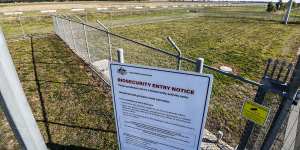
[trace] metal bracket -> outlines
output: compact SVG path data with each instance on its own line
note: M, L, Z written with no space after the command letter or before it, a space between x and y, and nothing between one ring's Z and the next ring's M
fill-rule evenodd
M181 64L181 59L182 53L178 46L176 44L169 35L167 38L167 39L177 52L178 53L177 58L177 70L180 70Z
M273 79L267 76L266 76L261 80L263 81L261 81L267 91L269 91L273 93L280 94L278 95L284 96L284 93L288 90L288 86L287 83L284 83L280 81Z

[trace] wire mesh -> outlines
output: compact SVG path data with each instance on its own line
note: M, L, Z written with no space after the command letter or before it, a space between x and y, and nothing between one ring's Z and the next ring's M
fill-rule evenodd
M124 58L126 63L143 65L155 67L159 67L172 69L176 69L176 58L172 56L159 52L156 51L151 48L123 39L118 38L120 37L112 36L111 38L112 44L112 48L113 60L117 61L117 49L120 48L124 49Z
M94 62L103 60L111 58L110 57L109 53L109 49L108 34L105 32L100 32L96 29L92 28L88 26L86 28L89 50L89 53L91 58L91 62L94 63Z
M204 68L204 73L210 74L214 74L214 85L213 92L209 108L208 117L206 128L214 133L219 131L223 131L225 141L232 145L237 145L242 134L245 124L247 120L241 115L241 110L245 101L254 100L256 93L258 84L248 80L248 83L237 74L228 75L215 70L219 69ZM113 33L108 32L103 29L96 28L89 25L84 26L84 23L73 22L79 26L74 28L78 29L83 25L83 29L73 31L79 36L83 37L80 42L86 45L85 50L88 54L90 58L90 66L95 62L103 60L109 60L110 54L109 50L111 43L112 55L112 60L117 62L117 49L120 48L124 49L124 55L126 63L142 65L165 68L176 69L178 63L176 53L171 51L162 51L151 46L140 43L136 40L132 40ZM270 121L272 120L280 101L275 101L278 97L273 98L270 96L273 102L272 104L267 103L264 105L271 107L272 109L269 121L263 128L257 127L258 134L251 137L254 141L253 147L259 148L255 144L260 146L266 132L270 125ZM188 71L196 71L196 63L183 58L181 61L181 70ZM77 55L84 59L86 54L79 53L77 52ZM70 41L66 40L65 42L69 45ZM78 51L77 46L74 51ZM110 44L108 39L108 37L110 37Z
M71 26L72 28L70 21L66 20L62 20L62 26L64 30L64 32L65 42L70 46L68 47L72 48L74 47L73 36L72 38L73 34L72 36L73 31L72 33Z
M216 132L220 130L224 131L226 140L233 145L237 143L245 122L245 119L241 117L240 112L242 105L245 100L253 100L254 98L256 87L252 86L248 84L236 81L223 75L205 69L203 73L210 73L214 74L214 82L213 95L208 114L207 128L211 131ZM81 58L91 64L100 60L109 59L109 46L107 33L89 26L85 26L80 23L63 19L58 17L54 17L54 32ZM113 60L117 60L116 52L117 48L124 48L125 62L128 63L159 67L175 69L176 67L176 57L168 55L155 51L151 48L120 38L117 36L109 35L111 36L113 55ZM55 121L60 121L77 124L82 122L72 122L72 119L80 117L80 113L85 114L92 113L99 114L103 113L93 109L88 111L88 113L83 110L85 107L74 104L69 96L64 95L70 91L61 90L67 87L71 87L79 90L72 94L79 95L81 94L85 101L88 95L84 96L90 90L83 90L81 85L61 85L65 82L51 84L46 81L42 82L43 92L48 94L51 98L47 99L49 107L56 105L58 106L62 104L54 101L57 99L63 102L63 105L68 106L74 105L78 109L67 109L66 112L60 112L65 116L70 116L70 119L62 118L62 120L58 119ZM37 64L41 76L46 76L49 72L52 73L42 80L53 80L64 81L62 77L56 74L65 75L75 73L71 71L69 72L64 71L63 65L60 67L47 64ZM203 11L203 16L226 17L253 18L257 16L257 18L262 18L266 20L281 20L270 15L272 14L259 16L255 13L251 14L246 12L235 15L231 15L237 12L219 13L211 13L212 11ZM187 71L194 71L196 67L195 64L187 61L182 61L181 69ZM81 78L67 79L68 84L77 80L81 80ZM46 58L40 61L49 62L54 62L58 60L48 60ZM69 139L78 140L71 135L63 138ZM58 125L52 125L51 129L56 131ZM52 87L61 89L56 91L52 91L47 89L53 89ZM24 75L24 78L30 80L30 76ZM60 99L54 96L58 94L58 95L63 95ZM112 127L106 127L109 129L115 129ZM99 139L104 138L102 137L98 135ZM73 114L76 110L78 114ZM68 129L70 133L74 131ZM76 67L70 70L76 70ZM55 117L55 115L50 115L51 117ZM107 124L113 124L112 121ZM88 137L91 135L87 135L83 137ZM79 134L83 134L83 132L79 133L75 132ZM98 126L93 124L93 127ZM67 100L63 98L65 98L70 98ZM67 129L60 129L66 131ZM239 101L233 101L238 99ZM92 116L90 119L94 119ZM102 108L96 109L101 110Z
M99 61L106 60L110 60L110 56L115 62L117 59L117 49L120 48L124 49L125 57L126 62L134 64L138 64L156 67L161 67L165 68L176 69L177 63L177 58L173 56L162 53L151 48L129 40L121 38L118 36L109 33L104 30L100 30L94 27L81 23L58 17L53 18L56 22L54 29L58 36L81 58L91 65ZM112 53L111 55L110 50L111 49Z
M230 144L235 145L237 144L242 133L242 131L246 121L241 115L241 111L243 104L246 100L253 100L255 96L256 86L252 86L248 84L219 73L208 69L204 69L204 73L210 74L214 74L214 85L212 97L208 114L208 119L206 128L215 133L216 133L220 130L224 132L225 139ZM176 69L177 65L177 59L176 52L168 51L171 54L166 54L150 46L140 44L139 42L119 37L121 36L109 33L112 47L112 60L117 62L117 49L121 47L124 51L125 64L126 63L173 69ZM86 53L77 52L81 49L85 49L84 44L88 45L88 53L91 59L90 64L91 66L95 62L109 59L109 45L107 32L105 30L92 27L88 25L85 28L87 40L88 44L84 43L83 23L79 23L71 21L73 31L76 43L81 43L81 45L77 44L74 50L83 60L86 56ZM196 64L192 61L188 61L182 58L181 63L181 70L194 72L196 68ZM64 39L63 39L66 43L70 43Z
M73 22L72 23L72 31L75 44L74 49L73 49L76 54L81 58L87 62L89 61L88 47L87 46L85 33L85 29L84 25L79 23Z

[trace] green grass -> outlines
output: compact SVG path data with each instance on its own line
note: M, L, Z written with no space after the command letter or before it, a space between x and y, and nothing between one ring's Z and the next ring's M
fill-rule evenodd
M293 61L297 50L300 45L300 30L297 17L298 11L294 11L292 20L295 24L285 25L279 24L282 14L274 14L266 13L264 7L234 7L232 8L214 8L192 9L185 11L180 10L168 12L164 11L137 14L125 13L113 14L112 18L107 14L90 14L88 20L93 21L99 18L108 24L114 21L124 22L148 18L192 15L194 18L183 18L172 21L167 21L154 23L113 28L112 31L151 45L176 53L166 41L166 37L171 36L181 49L184 56L191 58L204 57L206 64L216 67L223 65L231 66L236 74L258 81L261 77L267 58L278 58L282 60ZM51 34L42 38L34 37L34 55L36 59L35 67L32 62L32 51L29 40L12 41L15 36L20 36L22 32L14 19L8 19L0 23L5 32L6 37L10 39L8 44L10 49L27 96L43 134L49 143L45 123L41 120L45 120L42 108L46 109L48 120L48 127L52 142L64 145L73 145L92 148L105 149L116 149L115 133L104 132L100 130L114 130L110 92L92 78L89 71L78 58L74 56L62 42ZM208 119L206 128L214 132L220 130L224 131L225 140L233 146L237 144L245 123L240 114L241 106L245 100L253 100L255 93L255 87L236 81L230 78L205 69L205 73L214 73L213 97L210 103ZM171 68L175 68L175 59L158 53L154 53L147 48L113 37L113 50L120 47L125 49L125 61L131 63ZM25 33L48 33L52 31L52 23L50 18L35 18L34 20L22 19ZM36 68L41 85L40 89L44 102L42 107L35 80L34 69ZM96 40L102 36L96 36L92 30L89 34L90 44L101 47L101 43ZM193 71L194 65L183 61L182 66L184 70ZM95 57L101 57L98 52L95 47ZM110 112L108 119L104 112Z
M213 7L181 9L162 10L134 11L125 11L109 13L96 13L92 10L88 10L88 18L89 22L94 23L98 19L99 19L109 26L114 23L121 24L123 20L125 23L131 20L140 20L153 18L158 17L172 18L177 17L204 16L208 16L224 18L235 18L239 19L243 18L248 19L261 20L280 21L283 15L283 12L277 13L270 13L266 12L264 7L260 6L250 6L246 7ZM20 21L23 25L25 34L40 33L47 33L52 31L52 18L45 14L41 14L38 12L25 12L19 21L19 17L9 16L4 16L0 14L0 25L6 33L6 37L16 37L22 35L23 31L20 25ZM290 22L300 22L300 17L299 19L300 13L298 8L292 11ZM57 14L72 15L77 15L84 19L86 14L72 13L62 10Z
M55 143L55 144L85 147L101 149L116 149L113 114L112 110L111 97L103 82L98 81L93 79L90 72L86 67L58 38L53 35L49 35L45 37L33 37L33 50L32 50L30 40L24 40L8 43L18 74L35 117L47 143ZM8 139L13 139L12 134L4 133L3 137L10 135ZM5 141L0 145L9 149L10 145L5 146ZM34 55L35 63L33 63L32 52L33 51ZM37 73L37 77L34 73L35 69ZM37 87L37 81L41 85Z
M262 67L268 58L279 58L291 61L295 54L293 48L299 43L293 43L290 45L289 41L294 39L299 37L300 30L298 29L298 25L292 25L286 26L281 24L265 21L266 22L256 21L250 21L246 19L234 19L220 18L216 20L214 17L199 17L199 18L168 22L133 26L118 28L114 28L113 31L134 39L137 39L146 43L154 45L158 47L166 47L166 41L164 40L167 36L171 36L181 49L184 55L190 58L195 58L202 57L206 59L206 63L213 66L219 66L223 64L231 65L242 76L258 80L259 78L258 74L261 74ZM143 32L145 34L138 34Z
M205 58L206 64L216 67L223 65L231 66L236 74L258 81L262 76L263 69L267 59L270 58L285 60L292 62L300 45L299 41L300 35L299 25L291 25L287 26L271 21L261 21L244 19L230 18L198 17L199 18L188 19L169 22L131 26L119 28L114 28L113 31L134 39L137 39L146 43L162 48L170 49L164 40L167 36L171 36L182 50L184 56L191 58L196 58L201 57ZM244 100L254 100L255 88L248 85L240 83L222 75L214 73L215 78L214 82L213 95L209 110L208 121L206 127L211 131L216 132L220 130L224 131L225 138L227 142L233 145L237 144L243 129L245 121L241 116L240 111ZM156 57L150 60L152 64L158 64L164 62L163 57ZM133 63L140 61L131 57L131 59L126 60ZM125 48L125 53L133 53L131 48ZM186 63L186 67L190 68L183 68L191 71L191 65ZM213 73L206 70L205 73Z

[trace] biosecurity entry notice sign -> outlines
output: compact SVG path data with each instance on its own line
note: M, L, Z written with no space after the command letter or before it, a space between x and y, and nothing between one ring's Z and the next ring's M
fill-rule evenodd
M208 108L212 84L212 76L188 72L131 65L115 63L110 63L114 107L119 145L120 150L199 150L200 146Z

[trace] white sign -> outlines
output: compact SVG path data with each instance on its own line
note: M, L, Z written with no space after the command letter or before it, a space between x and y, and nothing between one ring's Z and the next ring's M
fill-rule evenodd
M44 13L55 13L57 11L55 10L42 10L39 12Z
M128 8L125 7L120 7L116 9L120 10L124 10Z
M146 149L161 150L199 150L206 118L210 96L213 76L195 73L173 70L147 67L116 63L111 63L110 65L112 84L114 106L119 146L120 150L142 150Z
M135 9L143 9L143 7L141 6L136 6Z
M7 15L22 15L24 13L22 12L5 12L2 14Z
M73 9L70 10L74 12L80 11L84 11L86 9L80 8L75 8Z
M107 10L109 9L105 7L103 8L97 8L97 10Z

